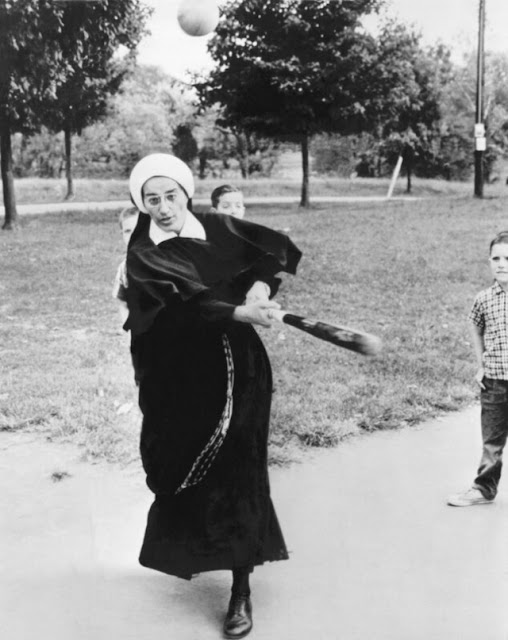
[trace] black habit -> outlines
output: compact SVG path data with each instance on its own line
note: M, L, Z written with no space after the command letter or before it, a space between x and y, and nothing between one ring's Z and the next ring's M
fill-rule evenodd
M131 330L133 360L139 385L139 401L142 412L141 455L149 486L156 498L150 510L139 562L145 566L187 579L202 571L241 568L289 557L270 497L267 467L267 447L272 387L271 367L262 342L251 325L231 320L234 307L243 303L247 292L256 279L268 283L274 295L280 282L274 276L281 271L295 273L301 254L287 236L254 223L219 214L194 214L206 231L206 240L177 237L155 245L149 237L150 216L141 213L128 247L127 264L129 317L124 328Z

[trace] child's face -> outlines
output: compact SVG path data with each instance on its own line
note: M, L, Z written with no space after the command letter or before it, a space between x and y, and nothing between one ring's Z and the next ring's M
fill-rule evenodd
M508 243L500 243L493 246L491 250L491 254L489 260L492 274L495 280L503 287L508 287Z
M125 245L128 245L129 240L138 220L138 216L134 215L122 220L121 225L122 237Z
M231 215L238 218L244 218L245 208L243 201L243 194L240 192L229 192L231 193L226 193L221 196L217 205L216 210L219 213Z

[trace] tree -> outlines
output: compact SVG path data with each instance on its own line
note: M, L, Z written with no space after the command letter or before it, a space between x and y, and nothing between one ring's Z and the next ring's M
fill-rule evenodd
M223 7L222 19L209 45L209 51L218 66L196 86L203 105L222 104L224 109L220 124L230 128L239 127L271 138L298 142L301 148L303 174L300 206L309 207L309 141L316 133L330 131L345 133L357 130L364 109L357 97L363 78L366 45L371 39L361 28L360 19L378 6L379 0L232 0Z
M66 200L74 197L72 174L72 134L80 134L85 127L105 116L107 112L109 98L119 91L122 82L134 60L135 49L146 31L145 25L151 10L141 4L140 0L102 0L98 2L71 2L65 3L62 15L63 28L60 34L59 41L63 63L66 69L65 78L57 88L54 100L49 103L43 117L43 122L54 131L64 131L67 188ZM117 54L122 46L127 53L122 58Z
M0 143L1 171L5 212L3 229L14 229L18 223L15 197L12 160L11 134L15 132L30 133L37 129L40 123L40 109L44 102L55 97L58 85L62 78L61 53L57 42L63 27L62 17L63 7L49 0L0 0Z
M220 107L215 106L201 111L198 115L195 122L194 135L198 143L199 177L203 179L210 174L216 177L222 177L224 172L238 168L245 180L255 174L265 176L270 175L279 154L279 144L272 139L262 137L251 131L246 131L239 127L227 128L216 123L222 119Z
M58 136L49 131L46 127L42 126L40 132L29 136L21 134L15 134L12 138L13 168L15 177L25 177L29 175L46 178L59 178L64 168L63 144L60 136Z
M428 49L421 47L419 34L392 20L380 24L377 36L362 39L362 52L356 72L361 78L354 87L356 101L360 107L356 113L355 135L343 136L337 141L338 135L320 136L314 146L318 151L318 167L328 169L332 167L353 170L362 176L384 175L387 165L394 165L399 156L403 156L409 192L411 188L411 178L414 167L431 166L436 164L435 154L436 140L439 132L441 92L451 73L450 52L443 46ZM355 166L351 166L351 156L356 156Z
M135 163L146 154L154 152L171 152L174 141L175 131L179 125L193 125L195 121L196 98L192 88L169 75L157 67L149 65L136 65L129 72L123 81L119 92L109 100L109 109L106 116L100 121L86 128L77 142L75 154L77 169L84 175L89 175L98 169L113 175L127 175Z
M473 140L472 131L475 120L476 66L476 56L471 53L466 56L461 64L455 66L451 77L443 93L442 106L443 118L442 123L443 137L450 140L463 151L460 155L460 164L455 168L453 159L449 160L454 173L460 172L464 174L471 170L473 159ZM508 54L487 52L485 66L485 121L488 139L487 152L484 156L484 176L488 182L493 174L496 161L507 154L508 148Z
M411 192L411 178L415 163L432 164L434 160L436 138L439 134L439 125L441 117L440 103L443 90L451 76L450 51L442 45L432 48L422 48L420 35L404 25L391 20L382 25L378 36L371 44L368 63L365 70L365 82L362 86L366 93L361 98L364 109L365 127L375 138L379 164L383 158L394 164L398 156L402 156L407 178L407 192Z
M334 174L349 177L353 174L359 177L375 177L375 162L373 153L374 141L370 134L343 136L335 134L323 134L315 137L312 146L312 153L314 160L313 168L319 174Z
M192 163L198 155L198 145L192 131L192 126L188 124L179 124L174 131L174 141L172 147L173 153L182 160L188 164Z
M98 121L86 126L79 136L73 136L73 174L82 177L94 177L98 176L122 177L128 174L136 162L145 155L154 151L171 152L177 127L183 125L193 128L193 135L199 130L201 118L196 116L196 96L191 86L172 77L159 68L151 65L136 65L129 70L116 94L108 97L106 114ZM15 136L13 148L17 174L21 176L34 175L42 177L59 177L64 169L64 146L63 133L51 133L42 126L41 131L30 136Z

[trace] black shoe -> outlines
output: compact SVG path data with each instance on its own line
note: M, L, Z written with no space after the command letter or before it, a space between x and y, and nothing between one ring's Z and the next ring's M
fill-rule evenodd
M249 594L232 594L228 610L224 623L223 629L225 638L234 639L242 638L248 635L253 626L252 617L252 607Z

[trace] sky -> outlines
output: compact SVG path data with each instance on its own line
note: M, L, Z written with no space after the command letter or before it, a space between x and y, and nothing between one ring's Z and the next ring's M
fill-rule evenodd
M459 60L462 54L476 47L478 28L478 16L479 0L388 0L386 4L389 15L396 16L404 23L411 24L420 31L424 42L428 44L441 40L453 49L455 59ZM189 79L188 71L193 72L210 69L213 63L207 53L206 46L209 37L192 37L185 34L179 27L176 17L177 10L180 0L143 0L155 10L148 26L152 34L144 39L139 48L139 62L161 66L168 73L184 81ZM497 51L508 51L508 0L486 0L487 20L485 43L486 49ZM223 0L219 0L219 7Z

